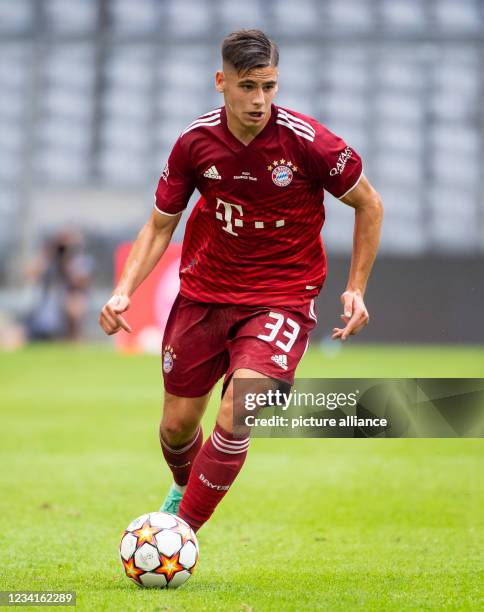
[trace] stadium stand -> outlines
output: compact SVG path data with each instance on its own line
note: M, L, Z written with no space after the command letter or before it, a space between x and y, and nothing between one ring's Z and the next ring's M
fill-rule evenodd
M122 208L137 199L141 202L140 219L150 210L154 185L176 136L195 116L222 103L213 88L213 73L218 65L218 43L224 33L243 26L265 28L281 46L281 81L278 102L315 116L357 148L365 158L365 170L382 193L387 209L381 254L412 256L438 252L476 254L484 252L484 182L480 165L484 151L484 2L480 0L323 0L245 0L243 13L237 1L181 0L69 0L0 0L0 268L5 275L6 254L12 248L25 251L37 228L23 229L18 219L30 213L50 223L49 211L31 211L49 198L37 198L39 192L130 191L138 196L119 201L119 218L134 216ZM329 250L346 254L351 248L352 213L328 198L325 238ZM96 231L91 206L86 206L86 229Z

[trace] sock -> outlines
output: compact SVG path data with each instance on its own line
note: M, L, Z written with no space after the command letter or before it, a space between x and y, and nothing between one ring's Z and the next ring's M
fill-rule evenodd
M194 461L187 488L181 503L178 514L183 519L196 531L208 520L236 478L245 460L249 444L249 437L242 439L237 439L216 424L212 435L208 438Z
M160 441L163 454L167 463L173 474L175 484L180 487L179 492L183 494L185 485L187 485L194 460L202 446L203 440L202 428L200 426L194 437L187 443L182 446L176 447L170 447L163 439L160 434Z

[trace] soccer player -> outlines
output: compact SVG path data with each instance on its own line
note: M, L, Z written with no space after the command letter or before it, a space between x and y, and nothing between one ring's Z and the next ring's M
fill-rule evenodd
M160 438L162 451L175 481L161 509L181 515L196 531L207 521L242 469L249 445L249 436L238 437L233 434L234 395L234 378L264 379L269 387L277 381L293 385L296 368L307 347L309 334L317 322L314 301L323 286L326 270L325 255L320 234L324 219L324 189L355 210L352 261L346 288L341 297L343 326L333 328L333 339L343 341L367 325L369 317L364 302L365 287L377 252L382 214L382 200L363 174L361 159L354 150L315 119L272 104L278 87L278 47L259 30L241 30L226 37L222 44L223 67L215 76L216 89L223 94L224 106L203 115L191 122L177 139L157 186L154 211L135 241L114 294L102 309L99 322L106 334L132 330L122 314L129 309L131 295L156 265L166 248L195 188L202 194L187 221L180 268L181 290L173 305L164 334L162 360L165 393ZM225 374L223 390L216 425L204 443L200 423L214 384Z

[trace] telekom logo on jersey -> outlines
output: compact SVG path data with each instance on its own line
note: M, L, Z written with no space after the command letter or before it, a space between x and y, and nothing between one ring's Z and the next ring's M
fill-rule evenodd
M241 205L223 201L219 198L217 198L216 214L215 214L217 219L225 222L225 225L221 228L228 233L235 236L239 235L234 229L234 227L244 227L243 214L243 208ZM254 221L254 229L262 229L265 227L273 227L277 228L284 227L285 223L284 219L273 221ZM233 215L235 210L238 216Z

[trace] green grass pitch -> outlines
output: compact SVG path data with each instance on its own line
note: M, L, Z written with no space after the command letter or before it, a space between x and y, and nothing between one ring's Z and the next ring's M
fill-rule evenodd
M79 610L241 611L483 609L483 444L481 440L434 439L410 440L253 440L247 462L237 481L209 523L200 532L201 561L193 578L179 591L141 590L124 578L117 551L121 531L135 516L157 509L171 479L158 447L157 431L162 395L159 358L148 356L119 356L106 347L31 347L12 354L0 353L0 554L0 590L76 590ZM484 376L484 351L478 348L367 347L347 344L340 353L328 357L314 349L307 353L297 373L301 377ZM217 391L205 418L205 432L210 431L216 410Z

